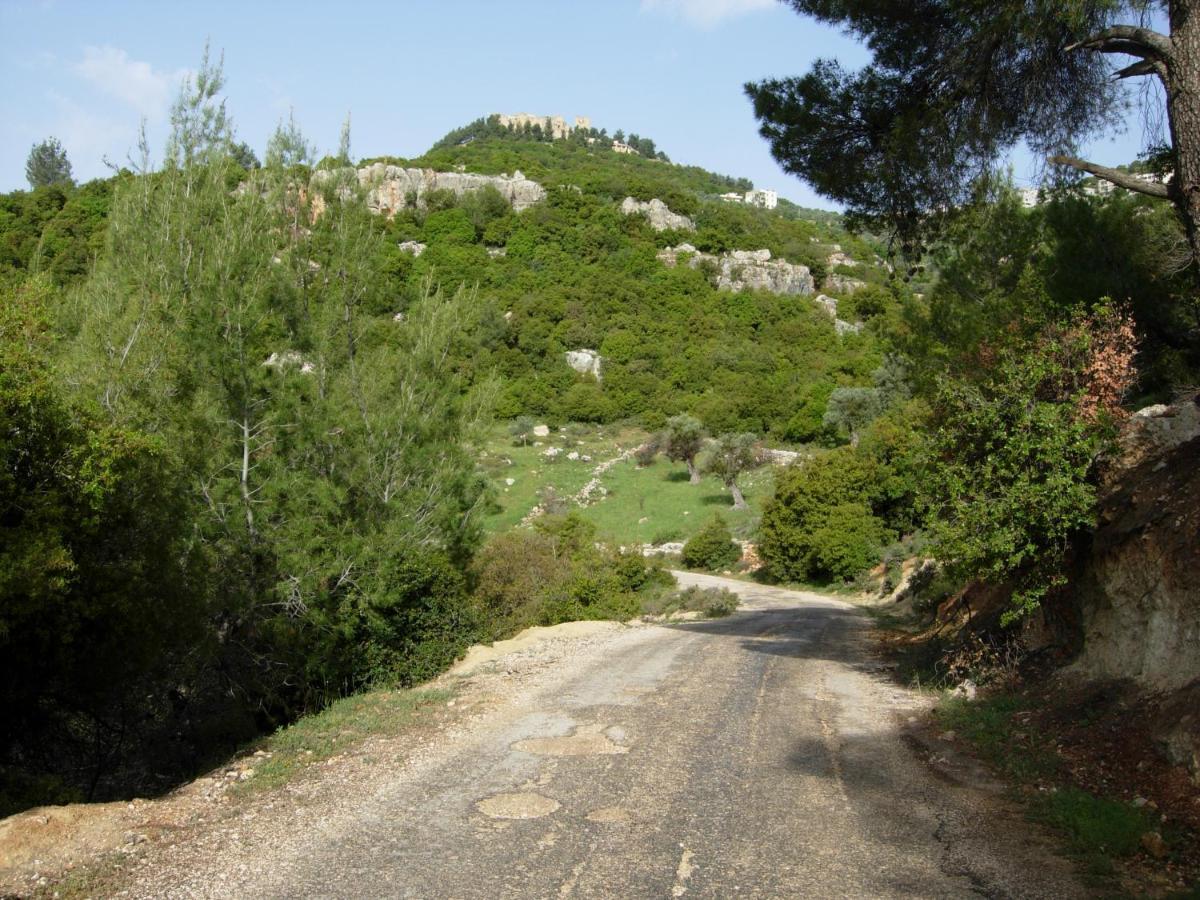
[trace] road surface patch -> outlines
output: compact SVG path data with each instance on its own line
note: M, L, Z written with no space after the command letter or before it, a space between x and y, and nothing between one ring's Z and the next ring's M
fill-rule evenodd
M557 801L539 794L525 792L500 794L479 801L476 805L477 809L485 815L497 819L530 819L541 818L558 810L561 806Z

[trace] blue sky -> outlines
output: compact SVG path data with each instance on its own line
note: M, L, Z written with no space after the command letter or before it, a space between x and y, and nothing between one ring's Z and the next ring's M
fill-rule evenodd
M145 116L152 147L161 154L169 105L184 74L198 64L206 39L225 57L227 107L241 137L261 154L269 133L291 108L308 138L325 150L336 146L341 121L351 113L354 156L416 156L450 129L493 111L590 116L595 126L649 135L673 160L744 177L804 205L831 207L800 181L783 173L771 158L741 88L747 80L804 73L812 59L831 56L854 68L868 59L860 46L836 31L816 25L773 0L459 0L345 4L293 2L70 2L66 0L0 0L0 120L5 123L0 159L0 191L25 187L24 162L32 144L51 134L63 141L79 181L106 174L102 157L122 162L136 141L138 122ZM1125 136L1088 148L1091 158L1112 164L1130 160L1142 146L1141 127L1135 119ZM1030 158L1019 153L1013 163L1019 182L1035 174Z

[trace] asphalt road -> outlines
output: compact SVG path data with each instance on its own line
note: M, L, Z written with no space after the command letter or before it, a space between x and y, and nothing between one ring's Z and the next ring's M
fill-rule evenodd
M1083 897L1062 864L994 797L936 776L912 748L899 726L922 700L888 682L866 650L864 617L854 608L829 598L688 575L687 580L723 584L742 592L746 608L728 619L625 630L541 673L520 696L347 809L297 830L275 846L253 847L236 870L192 874L178 882L142 886L163 896L507 898L956 897Z

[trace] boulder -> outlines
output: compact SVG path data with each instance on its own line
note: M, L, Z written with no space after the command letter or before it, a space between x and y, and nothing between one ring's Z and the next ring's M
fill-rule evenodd
M550 432L549 426L544 424L540 424L534 426L533 435L537 437L548 437Z
M814 293L815 284L810 271L806 266L790 263L782 259L773 259L770 250L736 250L716 255L700 252L692 245L686 243L673 247L668 247L658 253L657 258L670 268L678 265L681 255L686 257L686 264L693 269L707 263L715 269L715 284L718 289L736 292L748 290L762 290L781 295L805 295Z
M415 241L405 241L398 244L400 252L409 253L415 257L419 257L427 248L427 244Z
M657 231L672 230L695 231L694 222L689 217L672 212L664 202L656 198L646 201L639 201L632 197L626 197L619 208L624 215L641 214L645 216L653 229Z
M591 374L599 381L601 378L602 358L596 351L587 349L581 349L565 352L566 362L572 369L581 374Z

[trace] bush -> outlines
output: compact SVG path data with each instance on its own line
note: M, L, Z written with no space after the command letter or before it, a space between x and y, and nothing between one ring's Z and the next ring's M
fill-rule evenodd
M1051 328L1032 342L1017 342L999 352L995 365L977 380L944 380L937 397L931 457L937 462L929 469L925 492L937 557L945 563L949 574L963 582L976 578L992 584L1015 583L1016 587L1006 621L1037 607L1047 589L1062 581L1061 565L1072 537L1094 523L1096 490L1092 476L1095 460L1107 437L1105 422L1088 414L1090 336L1083 325L1069 329Z
M787 467L776 475L775 493L765 506L759 532L758 552L772 575L780 579L801 581L853 576L857 571L846 571L857 563L870 564L869 539L874 537L876 555L884 530L881 522L863 516L864 511L871 518L871 502L879 484L879 468L872 459L849 448L840 448L813 458L803 465Z
M681 562L685 567L712 570L725 570L736 564L741 557L741 547L733 541L731 533L722 516L716 515L684 545L681 555Z
M845 581L875 565L880 559L880 547L884 540L883 523L872 514L866 505L859 503L849 503L836 506L827 512L821 525L809 534L806 567L809 577L825 580L839 579Z
M716 618L728 616L737 610L739 603L737 595L724 588L704 588L697 586L690 586L684 589L673 591L644 605L647 614L667 616L677 612L699 612L710 618Z
M636 553L609 552L596 547L594 526L573 513L563 516L545 516L538 520L535 531L516 530L496 537L477 555L472 572L474 583L474 608L483 621L483 632L492 639L500 639L532 625L551 625L566 621L596 619L628 619L640 614L643 596L660 592L665 584L674 584L671 576Z
M661 449L661 440L659 436L655 435L648 439L634 451L634 457L636 462L639 467L646 467L654 463Z

